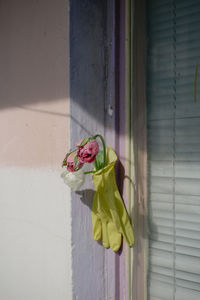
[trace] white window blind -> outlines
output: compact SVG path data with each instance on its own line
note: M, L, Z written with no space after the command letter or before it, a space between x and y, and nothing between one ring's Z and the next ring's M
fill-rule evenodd
M200 74L196 71L200 70L200 0L147 0L148 34L147 79L147 108L148 130L148 209L149 231L149 259L148 282L148 300L200 300ZM195 71L197 75L195 86Z

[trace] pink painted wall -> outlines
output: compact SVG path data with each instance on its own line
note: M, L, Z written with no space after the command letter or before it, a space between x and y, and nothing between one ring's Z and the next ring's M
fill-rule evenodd
M41 167L50 166L54 168L60 167L63 158L68 146L68 103L67 98L63 98L39 103L31 102L33 103L24 104L23 107L17 107L17 103L11 107L0 109L0 135L1 146L0 165L35 167ZM0 97L3 98L0 90Z
M60 165L68 147L69 119L69 93L68 22L68 0L20 0L16 1L8 0L1 0L0 5L0 34L1 38L0 57L0 137L1 144L0 153L0 285L0 299L13 300L17 299L24 300L72 300L71 245L70 192L60 178L61 169Z
M45 0L21 0L17 1L3 0L0 4L0 34L1 38L0 59L0 135L1 147L0 164L32 167L39 166L56 166L60 163L68 145L68 140L67 136L68 128L68 14L68 6L66 0L51 1Z

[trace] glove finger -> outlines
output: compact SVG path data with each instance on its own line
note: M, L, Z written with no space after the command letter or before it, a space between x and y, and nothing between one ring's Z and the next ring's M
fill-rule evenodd
M102 226L101 221L92 211L92 217L93 233L93 239L96 240L100 240L102 235Z
M112 218L113 222L115 225L117 229L117 231L121 233L125 239L127 243L130 247L134 244L134 239L133 230L130 222L129 217L124 207L122 208L124 209L119 212L119 210L117 211L112 210Z
M133 231L131 224L128 218L128 216L127 216L125 224L121 224L121 230L120 230L125 239L127 243L130 247L133 246L134 242L134 238Z
M116 197L117 207L117 211L113 211L113 220L115 220L116 225L119 231L121 232L125 239L128 245L131 246L134 244L134 238L133 231L128 214L121 197L119 191L117 190L115 195Z
M122 240L122 236L121 233L119 233L117 229L115 224L113 222L109 222L107 225L107 231L109 239L110 247L111 247L113 251L118 251L120 249Z
M103 222L102 225L102 244L105 248L109 248L110 247L108 235L107 230L107 226L106 222Z

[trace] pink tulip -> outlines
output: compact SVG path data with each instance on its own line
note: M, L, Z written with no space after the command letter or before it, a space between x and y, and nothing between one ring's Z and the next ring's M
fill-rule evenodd
M77 155L80 162L81 163L92 163L95 159L97 154L98 154L99 149L98 142L97 144L96 140L91 140L83 146L78 146Z
M74 172L78 170L82 167L83 163L81 163L77 156L77 151L74 152L73 152L66 158L67 170L70 172ZM78 161L77 166L75 162L75 157L77 157Z

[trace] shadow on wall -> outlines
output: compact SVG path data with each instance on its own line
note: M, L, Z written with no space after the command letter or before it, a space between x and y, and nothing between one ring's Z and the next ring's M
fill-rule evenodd
M107 64L106 57L106 48L107 44L106 27L107 22L106 18L107 4L105 0L85 0L83 1L71 1L70 12L70 96L72 100L71 107L71 114L76 120L82 118L81 121L85 128L91 129L95 132L102 132L105 122L105 101L107 84L106 71ZM84 136L86 132L78 130L77 134L80 136ZM90 115L90 120L86 117ZM72 121L71 129L73 125L74 125ZM75 134L76 129L74 131Z
M60 162L69 146L69 139L62 136L67 134L69 124L67 119L70 119L71 127L75 131L71 135L75 142L85 135L93 135L95 131L103 133L104 123L105 75L105 63L104 59L105 43L105 25L103 21L104 13L99 0L86 5L86 1L77 1L72 11L76 20L71 26L71 64L70 69L71 77L69 81L69 45L68 1L64 0L53 1L43 0L21 0L17 1L4 0L0 1L0 31L1 37L0 60L1 69L0 74L0 105L1 115L0 122L1 128L7 128L0 133L2 144L0 163L12 165L43 166L50 165L60 166ZM69 82L71 91L70 112L68 110Z
M8 0L3 0L0 4L0 30L1 38L0 63L1 67L0 78L0 109L5 109L11 107L16 107L29 110L35 110L35 104L45 102L49 102L65 98L67 97L69 88L68 84L69 78L66 70L68 66L68 25L66 15L68 12L66 1L62 0L57 1L37 0L33 1L29 0L22 0L15 2ZM88 1L79 1L78 6L75 4L72 8L72 16L73 10L79 23L72 20L70 37L71 41L70 58L71 88L71 100L77 104L77 111L84 110L87 115L92 115L99 123L104 124L105 73L105 37L106 15L102 16L106 10L102 10L102 6L98 0L92 2ZM75 121L80 119L71 112ZM48 111L39 110L37 112L48 113ZM66 10L60 9L60 7L66 7ZM84 128L88 127L83 124Z
M67 7L63 10L66 5L64 0L60 0L56 2L47 0L39 1L22 0L18 1L4 0L0 2L0 30L1 40L0 63L1 67L0 78L0 83L1 87L0 92L0 108L7 108L13 106L21 106L39 102L50 101L57 99L62 99L66 97L68 93L68 81L66 68L68 63L67 45L68 41Z

